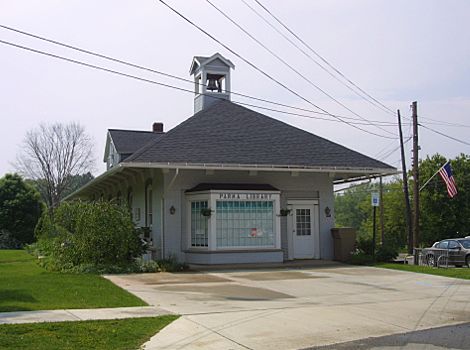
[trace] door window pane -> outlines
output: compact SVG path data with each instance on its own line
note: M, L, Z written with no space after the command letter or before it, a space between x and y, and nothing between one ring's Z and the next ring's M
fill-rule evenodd
M310 209L296 209L296 232L297 236L304 236L311 235L311 216Z

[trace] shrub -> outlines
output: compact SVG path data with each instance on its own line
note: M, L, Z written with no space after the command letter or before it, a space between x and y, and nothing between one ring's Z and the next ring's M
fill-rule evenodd
M356 251L351 254L351 256L350 263L356 265L370 265L374 263L374 259L372 255L368 254L361 250L357 249Z
M34 229L41 214L41 205L39 193L34 188L29 185L17 174L6 174L0 181L0 229L8 231L10 236L22 244L27 244L34 241Z
M184 263L179 263L175 255L174 257L173 255L166 259L160 260L157 262L159 267L159 272L174 272L183 271L188 269L188 266Z
M180 263L175 256L170 256L169 258L155 261L153 260L149 260L137 259L137 272L178 272L187 270L188 266L184 263Z
M36 254L46 256L42 263L48 268L54 270L84 272L130 272L135 269L135 259L143 254L145 248L135 229L127 209L108 202L101 201L97 202L76 202L63 202L54 212L50 223L44 215L41 220L41 227L37 228L37 233L41 238L36 248Z
M22 243L17 240L11 233L6 230L0 230L0 249L18 249L22 248Z
M391 244L383 244L377 249L376 256L375 256L377 261L380 262L389 262L395 259L398 255L398 248L394 246Z
M374 246L372 237L366 236L360 236L358 239L357 244L357 248L361 251L367 255L368 255L372 256L373 252L373 246Z

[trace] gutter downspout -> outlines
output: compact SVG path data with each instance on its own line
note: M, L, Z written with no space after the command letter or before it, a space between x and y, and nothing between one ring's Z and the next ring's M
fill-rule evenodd
M169 191L173 185L176 180L176 179L179 174L179 168L176 168L175 173L173 177L168 186L167 191Z

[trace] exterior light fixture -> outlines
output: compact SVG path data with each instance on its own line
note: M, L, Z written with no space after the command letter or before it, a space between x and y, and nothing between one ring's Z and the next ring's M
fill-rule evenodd
M172 205L169 210L170 214L173 215L175 214L176 210L176 208Z
M327 217L331 217L331 209L327 206L324 211L325 211L326 218Z

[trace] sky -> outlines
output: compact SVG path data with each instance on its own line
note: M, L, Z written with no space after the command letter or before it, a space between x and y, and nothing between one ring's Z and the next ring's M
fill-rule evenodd
M364 100L333 78L260 19L246 4L248 4L278 28L284 30L253 0L210 0L241 26L300 73L302 78L273 56L220 14L205 0L165 0L172 6L257 67L305 98L309 103L276 84L237 56L190 25L157 0L125 1L0 0L0 24L143 66L189 79L189 69L194 55L212 56L217 51L236 65L231 77L233 91L306 109L314 109L312 103L335 115L391 123L381 129L362 121L347 119L367 124L355 126L383 136L377 136L336 121L296 116L276 112L258 111L397 167L400 159L397 136L396 117ZM417 100L419 123L465 142L470 142L470 3L465 0L434 1L342 0L259 0L265 6L320 55L362 89L393 111L400 110L403 117L405 139L410 136L410 103ZM33 53L0 43L0 175L15 171L14 163L26 133L41 123L79 122L93 139L96 158L95 176L104 171L103 157L107 128L150 130L153 122L164 122L165 132L193 115L193 94L119 76ZM6 41L156 81L193 90L193 85L83 54L0 28L0 40ZM461 153L470 154L470 147L420 127L420 159L438 152L451 159ZM305 80L311 82L348 108L341 106ZM232 96L233 100L264 106L268 105ZM406 150L407 166L411 164L410 141ZM306 47L301 48L315 58Z

